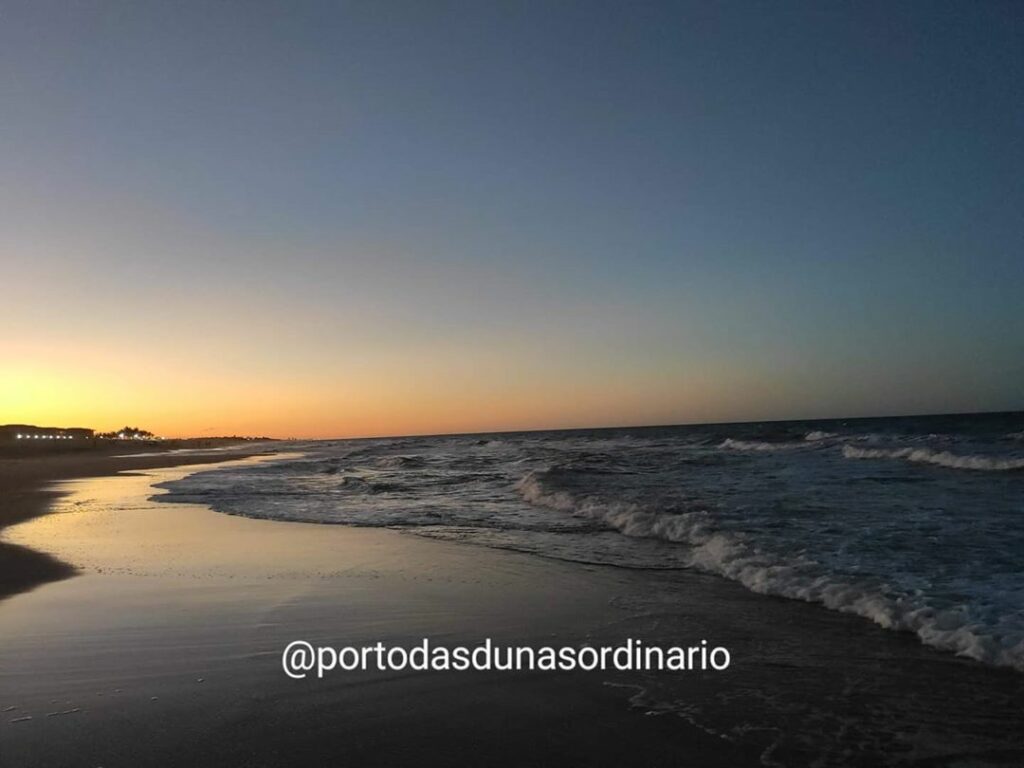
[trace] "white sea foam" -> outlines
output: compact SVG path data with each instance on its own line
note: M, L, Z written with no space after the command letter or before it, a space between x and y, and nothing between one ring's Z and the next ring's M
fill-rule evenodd
M869 588L843 582L827 574L812 560L800 555L787 560L761 551L736 534L714 530L710 516L702 510L673 514L659 513L628 502L607 502L592 496L578 497L564 491L544 488L545 471L535 471L520 479L516 485L517 490L528 503L600 521L627 536L661 539L690 547L689 566L739 582L753 592L819 603L832 610L859 615L887 629L914 632L924 644L988 663L1024 669L1024 636L1003 636L1002 641L987 628L972 620L965 609L937 610L910 596L890 596Z
M1024 459L1004 458L976 455L958 455L945 451L938 452L925 448L900 448L896 449L862 448L850 445L843 445L843 457L850 459L898 459L918 463L924 463L951 468L984 471L1003 471L1024 469Z
M836 433L816 430L807 433L804 438L806 441L810 441L812 442L824 440L836 437Z
M992 663L1024 668L1024 626L1019 609L1024 586L1020 573L1002 567L1020 552L1021 532L1001 523L1016 511L1016 493L986 493L985 472L921 471L915 461L985 470L1012 468L1021 455L1004 437L1016 424L1002 428L995 442L969 433L960 443L935 429L823 435L799 426L766 435L721 428L654 432L639 438L563 434L515 437L481 448L480 439L454 438L326 444L291 460L209 470L171 483L163 500L202 502L222 511L254 517L364 526L395 526L429 535L572 560L632 567L696 568L734 580L756 592L799 599L866 617L881 626L915 632L924 643ZM848 458L877 458L888 463L891 479L920 481L913 488L901 483L862 483L865 466ZM951 508L949 493L965 481L976 485ZM999 479L1015 488L1023 473L1003 473ZM786 458L786 472L779 473L779 459Z
M769 442L750 441L738 440L731 438L727 438L717 447L721 448L742 451L767 452L784 451L804 447L805 443L795 442L779 442L775 443Z

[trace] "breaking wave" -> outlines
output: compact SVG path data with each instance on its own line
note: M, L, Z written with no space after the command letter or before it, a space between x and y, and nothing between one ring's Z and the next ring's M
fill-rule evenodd
M812 442L824 440L837 437L837 433L815 430L807 433L804 437L805 441L810 441Z
M1024 541L1019 505L1024 481L1023 414L723 425L325 442L291 446L292 452L274 461L207 470L170 483L160 500L202 503L223 512L257 518L395 528L431 537L533 553L570 561L649 569L700 569L738 582L754 592L798 599L867 618L881 626L915 633L925 644L984 661L1024 669L1024 576L1019 563Z
M925 448L901 448L893 449L871 448L861 448L846 444L843 448L843 457L850 459L898 459L918 463L925 463L950 468L983 471L1007 471L1024 469L1024 459L1008 458L998 458L989 456L969 455L957 455L947 451L938 452Z
M790 450L805 447L805 443L793 442L770 442L748 441L727 438L719 444L719 448L741 451L770 452Z
M630 537L660 539L689 547L688 566L736 581L754 592L820 604L832 610L859 615L887 629L913 632L924 644L984 662L1024 670L1024 632L995 632L976 620L965 605L939 610L910 595L886 594L881 588L844 582L828 574L817 562L803 555L787 559L762 551L739 534L715 530L712 517L702 508L676 513L651 510L632 502L609 502L594 496L546 488L544 480L559 470L536 470L517 481L516 490L528 503L600 522Z

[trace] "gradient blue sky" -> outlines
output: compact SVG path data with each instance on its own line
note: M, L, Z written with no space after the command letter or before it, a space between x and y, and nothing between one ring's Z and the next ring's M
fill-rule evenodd
M0 2L0 248L4 272L2 421L144 423L168 434L235 431L306 435L367 434L885 414L1024 408L1024 3L830 3Z

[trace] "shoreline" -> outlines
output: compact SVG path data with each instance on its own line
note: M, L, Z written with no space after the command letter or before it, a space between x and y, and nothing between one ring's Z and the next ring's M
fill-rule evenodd
M626 615L614 602L631 592L630 579L607 569L583 568L528 555L424 539L392 530L260 520L218 513L201 504L153 502L154 485L187 471L188 466L64 482L56 508L12 530L20 543L49 542L49 551L80 567L79 577L0 601L0 618L9 629L0 644L0 669L14 670L0 700L0 736L10 757L27 765L180 765L184 758L197 766L245 765L326 764L340 754L356 764L402 765L416 755L423 765L455 765L470 748L482 761L501 766L548 763L618 766L638 759L645 765L673 765L680 747L703 756L702 766L752 765L757 747L722 743L718 737L674 719L643 718L627 704L635 689L621 686L606 673L539 672L393 673L370 671L297 681L284 676L278 656L286 643L299 638L342 645L377 641L410 647L423 636L444 644L472 644L486 635L498 643L586 643ZM510 734L521 743L509 750ZM122 737L127 722L134 737Z
M95 475L49 488L49 511L3 533L78 568L79 576L0 601L0 670L10 670L0 705L0 737L19 764L76 765L278 765L286 755L313 766L343 757L357 764L406 764L413 754L425 765L452 765L467 748L491 764L677 765L683 754L700 766L809 765L817 761L854 765L951 765L968 755L978 765L1010 765L1024 756L1024 714L1014 704L1024 692L1023 676L920 646L916 640L810 604L760 595L718 577L691 572L652 572L570 563L517 552L429 539L393 530L264 520L219 513L202 504L154 501L155 484L189 473L191 465L257 458L194 456L167 468L167 456L145 457L147 474ZM281 673L279 654L295 638L335 645L387 643L410 646L423 636L441 644L471 644L485 637L513 644L612 645L630 636L662 647L705 639L731 649L733 666L723 673L352 673L294 682Z
M123 454L127 447L119 445L93 450L19 456L0 455L0 537L5 529L48 513L65 492L54 487L59 482L89 477L113 476L123 472L224 461L256 455L270 443L247 442L219 449L217 454L201 448L183 449L178 445L155 451L149 445L144 455ZM6 542L0 540L0 600L49 582L69 578L77 573L75 567L54 557L49 553Z

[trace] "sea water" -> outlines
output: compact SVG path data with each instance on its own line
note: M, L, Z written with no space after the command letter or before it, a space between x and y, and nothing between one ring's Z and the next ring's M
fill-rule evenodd
M826 608L856 614L887 628L912 632L929 645L988 663L1024 669L1024 413L712 425L326 441L293 444L301 455L256 464L210 469L167 484L163 500L200 502L226 513L279 520L398 528L424 536L521 551L564 560L642 569L697 569L739 582L754 592L815 602Z

